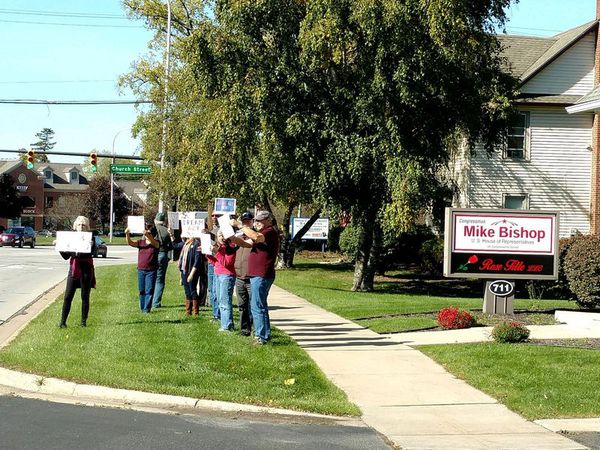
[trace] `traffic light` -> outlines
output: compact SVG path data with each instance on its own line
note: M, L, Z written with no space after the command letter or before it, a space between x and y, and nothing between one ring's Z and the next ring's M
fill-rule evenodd
M29 169L33 169L35 160L35 153L34 151L30 149L27 154L27 168Z
M90 152L90 167L92 172L96 172L97 170L97 154L96 152L92 152L91 154Z

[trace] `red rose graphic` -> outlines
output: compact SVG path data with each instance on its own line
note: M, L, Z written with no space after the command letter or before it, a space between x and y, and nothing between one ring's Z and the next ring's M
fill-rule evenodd
M476 255L472 255L468 260L468 263L473 264L477 263L478 261L478 257Z

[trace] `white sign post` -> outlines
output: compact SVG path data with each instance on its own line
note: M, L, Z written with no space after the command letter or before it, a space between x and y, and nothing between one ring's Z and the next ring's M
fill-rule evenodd
M168 226L173 230L179 230L179 213L177 212L167 212L168 216Z
M143 234L145 230L145 220L144 216L127 216L127 227L132 234Z

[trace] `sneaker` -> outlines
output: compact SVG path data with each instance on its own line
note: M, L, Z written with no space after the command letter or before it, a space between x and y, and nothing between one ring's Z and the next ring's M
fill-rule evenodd
M242 330L241 333L243 336L249 336L251 335L251 331L249 330Z
M259 346L266 345L267 341L265 341L258 337L255 337L253 341L252 340L252 345L257 346Z
M66 323L60 323L59 326L59 328L65 328L67 327Z

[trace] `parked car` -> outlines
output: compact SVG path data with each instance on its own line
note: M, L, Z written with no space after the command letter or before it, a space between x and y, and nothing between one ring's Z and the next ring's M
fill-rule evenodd
M107 246L103 240L98 236L94 236L95 244L96 248L93 254L93 257L97 257L101 256L104 258L108 257L107 256Z
M43 229L36 232L38 236L51 237L54 235L52 231L45 229Z
M113 237L125 237L125 232L123 231L119 231L115 230L114 232L113 230Z
M9 246L9 245L13 247L17 246L21 248L27 243L31 248L35 248L35 232L31 227L27 226L13 226L5 230L0 236L0 245L5 246Z

